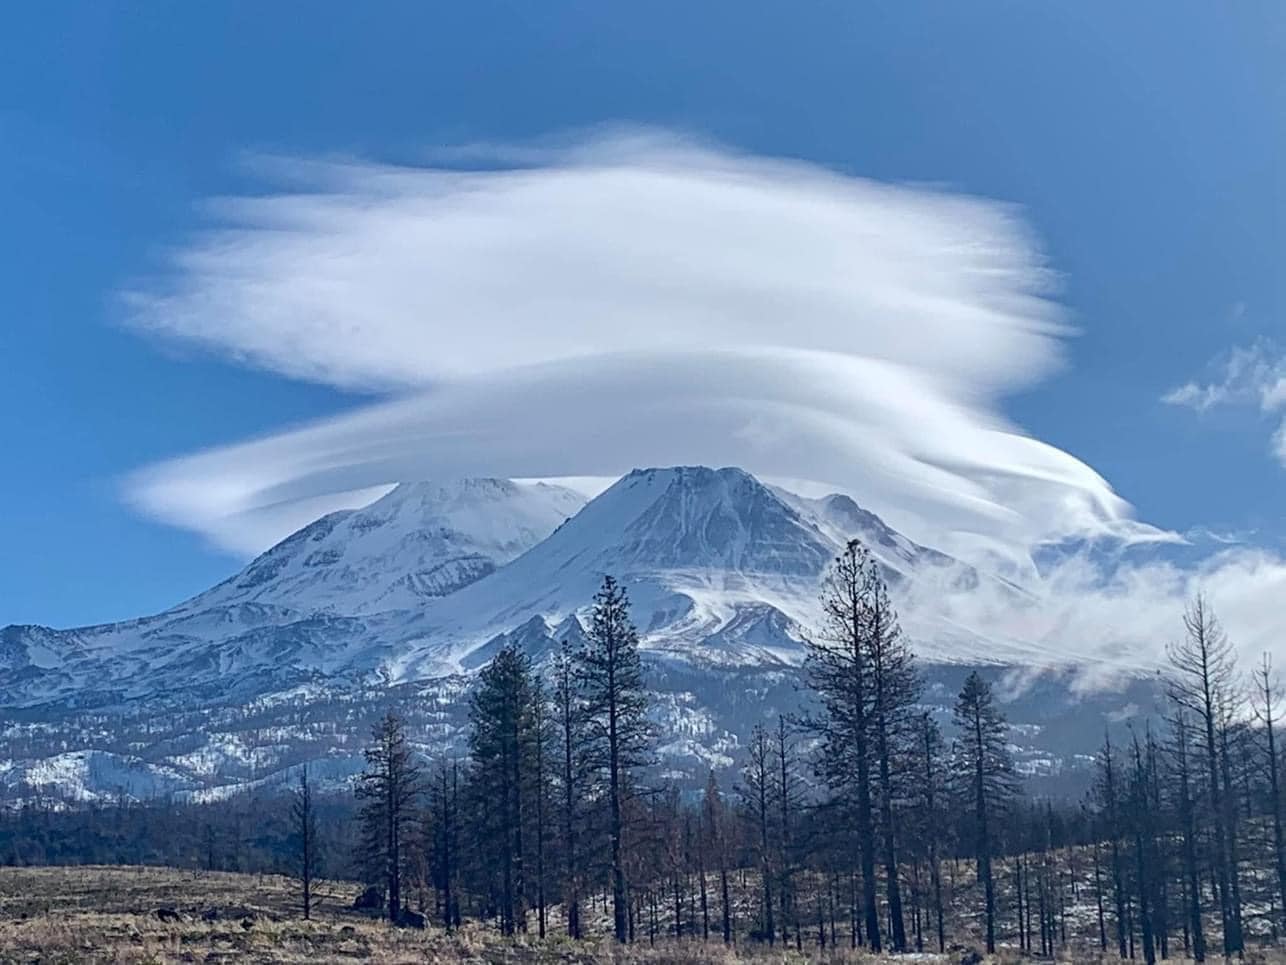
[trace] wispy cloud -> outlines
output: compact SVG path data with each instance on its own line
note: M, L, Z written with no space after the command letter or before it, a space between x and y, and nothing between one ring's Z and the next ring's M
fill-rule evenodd
M1286 561L1280 553L1261 547L1225 547L1184 564L1145 553L1106 561L1090 553L1078 553L1059 560L1025 585L1031 596L1019 602L990 583L973 590L907 600L912 626L917 615L960 626L1019 654L1028 652L1031 666L1079 664L1087 671L1081 684L1090 690L1109 680L1120 667L1150 673L1165 666L1165 645L1184 633L1180 618L1186 604L1199 592L1206 594L1213 602L1244 667L1253 664L1265 651L1286 657L1282 642L1286 624L1280 601L1286 598Z
M538 151L470 150L443 160L470 170L273 159L260 167L284 189L209 206L217 225L176 252L166 271L126 295L135 326L296 378L387 392L388 399L321 422L148 466L127 480L127 496L143 513L201 533L237 554L255 553L326 510L365 503L397 480L475 474L517 477L578 477L592 487L635 466L684 463L741 465L757 474L850 492L906 534L1022 580L1032 604L1015 608L1012 593L938 593L905 602L911 624L917 611L1029 651L1154 663L1190 593L1205 587L1242 646L1274 647L1281 638L1286 565L1278 554L1246 546L1226 547L1188 566L1116 554L1080 553L1037 573L1031 551L1042 542L1104 538L1118 547L1177 538L1134 520L1130 507L1093 468L1005 420L1002 401L1059 368L1067 329L1052 293L1054 277L1016 210L994 201L849 177L800 162L763 159L653 134L633 134ZM1237 402L1275 414L1286 402L1282 356L1260 345L1230 353L1207 382L1177 387L1165 401L1201 410ZM1277 441L1286 462L1286 427Z
M1219 406L1251 406L1277 421L1279 414L1286 413L1286 352L1270 340L1261 340L1245 347L1237 347L1211 362L1209 381L1190 381L1166 393L1162 398L1165 403L1189 407L1200 413ZM1282 415L1272 438L1271 452L1286 467L1286 415Z
M1004 395L1034 384L1061 364L1062 313L1050 296L1054 277L1016 210L987 200L848 177L805 163L758 158L662 136L634 134L508 157L474 170L275 160L266 169L293 186L276 194L219 201L209 209L220 224L175 253L169 272L127 294L134 324L147 332L191 342L288 376L393 392L400 397L320 424L154 466L130 481L131 499L145 511L244 553L262 549L293 523L275 512L302 499L351 503L350 493L399 479L466 472L516 476L617 474L639 464L734 463L765 475L817 480L853 492L906 531L949 548L973 547L1022 566L1031 543L1073 535L1153 538L1104 480L1087 465L1009 424L999 410Z

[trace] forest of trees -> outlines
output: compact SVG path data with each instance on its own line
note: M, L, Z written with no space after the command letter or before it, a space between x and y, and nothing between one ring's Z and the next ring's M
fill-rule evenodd
M924 706L921 681L878 562L856 541L834 562L823 588L824 632L809 645L804 674L811 710L754 727L737 780L724 787L712 770L702 794L686 794L652 773L645 687L625 590L609 577L595 598L588 642L577 652L564 647L543 677L519 649L502 649L483 673L472 699L469 756L406 776L423 794L391 818L386 795L371 796L362 819L408 830L362 846L384 871L370 879L388 898L386 910L395 919L403 879L419 881L430 915L449 929L466 916L493 921L502 931L547 933L555 905L561 928L574 938L583 935L586 901L610 916L612 934L621 942L688 936L706 940L844 944L896 951L946 947L949 935L974 937L990 952L1003 940L1046 955L1068 942L1068 907L1093 902L1092 943L1150 962L1180 948L1196 960L1243 950L1251 906L1260 936L1276 940L1286 906L1276 691L1267 661L1247 688L1234 665L1232 648L1204 598L1193 601L1164 672L1169 711L1164 720L1136 723L1124 747L1105 736L1093 789L1081 803L1025 800L1010 756L1008 726L987 681L970 673L958 695L947 732ZM367 780L383 781L385 730L377 729ZM1275 855L1267 888L1251 852Z
M350 809L314 789L305 770L288 808L252 809L235 820L239 862L293 874L301 881L301 913L308 916L319 876L361 878L372 905L394 922L456 928L469 919L490 923L503 934L609 936L622 943L680 938L716 942L865 947L883 951L942 950L953 940L1048 955L1076 943L1150 962L1182 953L1196 960L1236 955L1252 943L1276 942L1286 924L1286 844L1283 840L1281 740L1276 681L1268 659L1245 677L1207 599L1193 600L1161 673L1166 712L1105 738L1094 765L1095 780L1082 800L1037 800L1025 794L1011 758L1009 728L989 683L976 672L965 678L948 719L928 709L914 654L900 627L880 565L854 541L833 563L822 589L824 627L806 646L804 711L764 721L743 737L743 757L735 774L709 772L701 791L686 790L657 766L646 681L625 588L608 576L595 596L586 640L536 665L512 645L496 652L470 695L467 755L432 760L412 749L403 722L391 712L375 725ZM57 837L64 814L36 811L0 821L0 860L24 861L23 836ZM175 820L208 867L228 867L229 829ZM96 819L112 827L111 808Z

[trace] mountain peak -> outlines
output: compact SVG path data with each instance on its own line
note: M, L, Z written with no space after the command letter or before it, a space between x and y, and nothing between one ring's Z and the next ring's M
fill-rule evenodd
M300 530L253 561L244 571L184 607L268 600L304 613L322 611L355 614L416 607L428 599L444 596L487 575L541 541L586 502L583 496L562 487L485 477L403 482L363 509L332 514Z
M743 480L758 484L758 480L748 472L738 467L723 467L717 469L699 465L678 465L680 466L637 468L626 475L621 481L633 479L659 480L665 483L676 483L687 486L698 487L734 480Z
M833 550L821 533L780 497L745 470L733 467L678 466L637 469L622 477L538 548L541 564L562 569L575 560L580 567L591 561L603 572L647 572L706 569L774 574L815 573L829 560ZM566 561L553 564L555 555Z
M399 482L390 491L366 508L407 504L428 504L438 508L446 502L465 500L487 500L508 498L519 492L521 487L511 480L491 477L460 477L450 479L431 481L427 480Z

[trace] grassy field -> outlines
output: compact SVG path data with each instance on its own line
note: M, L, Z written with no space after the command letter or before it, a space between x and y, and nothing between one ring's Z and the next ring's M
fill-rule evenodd
M314 919L306 922L299 918L296 883L282 877L193 872L161 868L78 867L70 868L0 868L0 963L341 962L350 960L380 963L464 962L475 963L588 963L613 962L701 965L747 961L763 963L872 963L892 960L828 950L783 951L757 948L730 951L715 943L671 941L619 951L606 942L570 943L563 939L508 941L476 924L453 936L432 928L424 931L393 929L349 909L356 888L350 883L321 882ZM907 956L902 961L958 963L958 952L945 956ZM1283 962L1257 952L1247 955L1247 962ZM1016 963L1018 957L1003 953L992 961Z

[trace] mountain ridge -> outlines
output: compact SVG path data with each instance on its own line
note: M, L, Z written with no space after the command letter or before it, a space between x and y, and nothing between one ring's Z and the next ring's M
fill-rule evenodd
M160 614L115 623L61 630L40 627L6 627L0 637L0 673L32 702L73 693L77 676L91 678L102 689L131 676L181 675L175 686L256 673L279 681L338 673L370 673L393 681L439 676L475 665L471 651L537 617L556 624L585 609L604 574L612 573L629 586L645 647L710 663L776 663L794 654L814 613L819 576L843 544L845 525L857 531L895 582L921 566L964 565L905 538L843 494L809 500L769 486L736 467L678 466L632 470L591 501L552 484L476 478L443 483L402 483L367 507L325 515L278 543L228 579ZM145 696L146 685L123 683L126 697Z
M21 735L34 750L22 756L0 747L0 787L19 788L50 774L82 782L128 776L130 784L194 795L220 794L311 760L324 773L355 774L365 718L397 697L423 728L426 755L459 741L465 726L463 698L479 670L501 646L515 643L542 665L566 638L584 639L582 620L604 575L613 573L629 591L643 658L656 685L658 729L670 738L661 745L696 768L732 759L741 727L729 715L792 710L805 641L819 621L818 592L823 572L848 538L862 539L883 568L897 599L911 599L923 577L930 597L942 586L970 586L985 578L969 566L905 538L841 493L811 500L763 483L742 469L680 466L632 470L592 500L548 484L486 479L401 484L365 508L323 516L268 550L228 579L160 614L109 624L63 630L14 625L0 630L0 733ZM1003 649L949 622L924 623L917 612L903 614L909 637L929 661L1000 663ZM248 774L240 746L262 740L263 727L275 737ZM726 692L730 679L774 699L770 704Z

